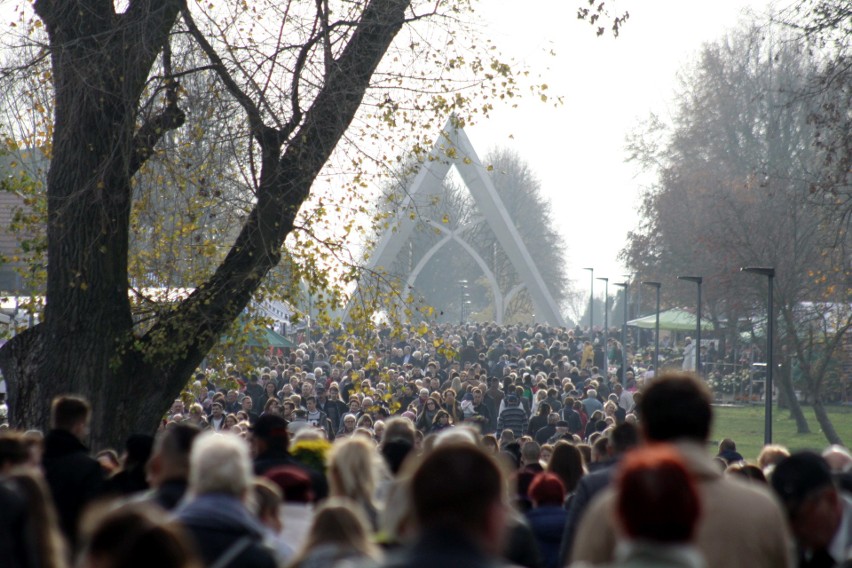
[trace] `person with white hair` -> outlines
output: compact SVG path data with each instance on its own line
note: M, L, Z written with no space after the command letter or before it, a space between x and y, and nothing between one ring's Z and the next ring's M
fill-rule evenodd
M276 561L271 551L263 546L264 529L260 521L249 512L245 505L252 483L253 475L248 446L239 437L212 433L199 435L193 445L190 456L189 501L175 512L175 518L184 527L194 540L206 566L215 566L223 568L275 568Z
M443 430L438 434L433 447L435 448L451 444L467 443L475 446L479 446L479 437L475 429L467 425L463 425L455 428Z
M822 453L822 457L826 460L831 470L837 484L842 490L852 495L852 455L847 448L834 444L825 449Z
M682 370L694 371L696 364L696 347L692 341L691 337L685 337L685 344L683 350L683 357Z
M594 412L598 410L603 411L603 403L598 398L597 389L591 388L586 392L586 396L581 402L586 412L587 416L591 417Z
M852 472L852 454L844 447L836 444L828 447L822 452L822 456L829 465L833 473L837 474L840 473Z
M348 413L343 416L340 429L336 434L336 439L340 437L340 439L351 436L354 432L357 424L357 418L355 414L351 413Z

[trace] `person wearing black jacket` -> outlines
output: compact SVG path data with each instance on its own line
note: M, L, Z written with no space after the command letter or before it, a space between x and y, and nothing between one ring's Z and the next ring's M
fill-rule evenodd
M551 412L547 418L547 424L535 432L534 439L539 445L545 445L557 432L556 428L560 417L557 412Z
M567 565L570 560L575 537L582 517L592 500L596 496L610 485L617 471L622 457L629 451L639 445L639 433L637 428L631 424L625 423L616 427L610 434L610 444L613 460L604 467L592 473L583 476L578 483L567 509L567 515L562 538L559 555L561 565Z
M545 402L541 402L538 407L538 411L536 415L529 419L526 433L531 436L535 436L538 430L546 426L549 422L549 416L552 410L549 404Z
M253 405L254 403L252 397L248 395L244 395L241 401L241 410L248 416L249 424L255 424L259 417L257 413L253 411Z
M141 434L133 434L126 440L122 469L106 481L106 492L117 495L126 496L146 491L149 487L147 482L146 465L151 455L154 441L152 436Z
M0 480L0 556L4 566L11 568L27 568L38 565L33 553L34 544L32 536L27 529L29 516L27 502L24 496L4 480Z
M475 388L472 390L473 398L473 406L474 416L478 415L481 416L483 421L482 428L482 433L493 433L496 427L496 418L492 416L491 411L487 404L484 401L484 394L480 388Z
M467 363L473 363L477 362L478 358L478 351L477 351L473 341L467 341L466 345L465 345L460 352L460 359L462 364Z
M45 437L43 460L44 473L58 513L62 530L72 544L76 543L78 523L84 507L100 496L105 488L104 477L99 463L89 455L89 451L83 441L88 437L91 408L88 402L80 396L64 395L54 399L51 406L51 429Z
M327 396L326 386L319 382L316 387L317 408L325 413L332 423L333 431L336 433L340 428L343 415L348 411L348 407L339 398L339 388L335 385L329 389L328 395L333 393L334 397Z
M245 390L245 394L251 397L253 408L264 408L261 404L261 398L265 392L265 387L261 385L257 376L253 374L249 376L249 378Z
M561 412L562 418L568 425L569 431L573 434L582 435L583 431L582 420L578 412L573 409L574 399L570 397L567 397Z

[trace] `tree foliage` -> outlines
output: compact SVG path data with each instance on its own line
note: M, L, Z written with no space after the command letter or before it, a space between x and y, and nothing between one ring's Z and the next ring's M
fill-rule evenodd
M852 5L841 0L806 0L792 4L775 18L785 28L792 31L799 42L813 54L816 68L798 96L809 101L810 110L808 119L813 127L814 146L820 154L822 175L810 187L811 192L822 195L831 220L836 227L838 240L848 239L852 220L852 119L848 111L852 104L852 59L849 39L852 35Z
M629 244L622 255L627 264L645 278L663 281L667 302L693 306L693 289L678 285L671 274L699 274L705 276L705 309L720 328L725 321L728 339L735 342L739 327L730 323L765 314L766 282L739 274L743 266L770 266L776 268L775 298L783 351L797 361L802 372L802 388L810 393L817 419L830 442L840 442L821 404L831 362L843 348L843 341L852 323L849 239L838 239L824 202L825 196L810 189L833 174L815 140L814 107L832 96L845 97L843 92L826 91L819 100L799 96L821 68L819 60L802 42L778 29L753 24L735 31L702 49L694 66L685 72L676 110L669 124L654 116L630 143L631 156L656 177L655 184L643 193L643 224L630 235ZM782 385L797 411L792 383L782 381Z

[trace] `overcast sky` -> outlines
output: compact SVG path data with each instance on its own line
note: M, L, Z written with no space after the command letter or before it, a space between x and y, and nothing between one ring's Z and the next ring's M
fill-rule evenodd
M558 108L528 99L520 108L495 111L490 120L465 129L481 158L494 145L514 148L539 176L545 194L549 197L568 245L569 276L578 288L588 290L590 275L582 267L595 267L595 277L609 277L611 282L620 280L625 271L616 258L625 241L627 231L636 226L639 186L634 165L625 163L625 137L650 111L667 114L676 85L678 71L693 58L703 43L715 40L737 24L746 9L762 12L769 6L767 0L655 1L618 0L614 5L631 13L617 40L609 34L598 38L587 23L576 20L578 1L538 0L522 4L513 0L481 0L482 14L500 49L537 70L547 68L547 81L553 93L564 96L564 105ZM597 297L603 295L602 282L595 283ZM552 49L557 56L546 55Z

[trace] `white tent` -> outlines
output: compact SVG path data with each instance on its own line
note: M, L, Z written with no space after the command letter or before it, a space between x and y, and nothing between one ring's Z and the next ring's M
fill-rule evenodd
M670 331L693 331L697 329L697 319L694 314L678 308L674 308L660 312L660 329ZM636 327L643 329L655 329L656 321L656 314L652 314L644 317L628 321L627 326ZM702 330L713 330L713 323L705 319L702 323Z

